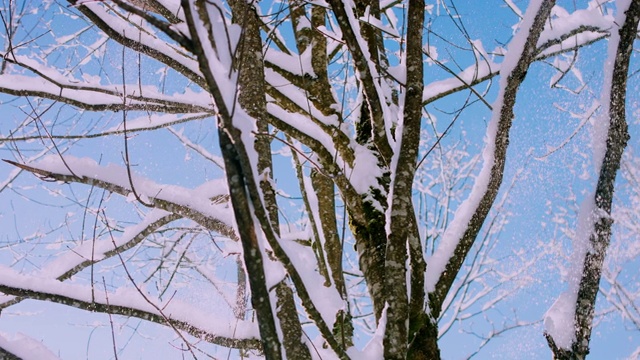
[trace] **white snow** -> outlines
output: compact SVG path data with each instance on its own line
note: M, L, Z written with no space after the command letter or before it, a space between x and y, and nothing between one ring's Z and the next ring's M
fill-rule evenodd
M241 31L240 25L235 24L231 24L220 11L226 7L219 1L212 0L207 2L205 6L208 16L207 23L197 15L193 17L195 27L197 34L193 35L198 37L205 57L207 61L207 67L213 77L214 84L208 84L216 87L223 98L224 104L215 104L219 109L224 106L229 116L235 107L237 83L237 73L234 69L233 63L234 53ZM191 13L198 14L198 10L190 0Z
M190 121L207 117L212 115L207 113L191 114L187 115L161 114L152 113L132 119L126 121L127 131L133 131L145 129L154 129L163 128L171 125L175 125ZM121 123L105 131L105 133L114 132L119 132L124 130L124 124ZM186 139L182 136L181 140Z
M589 31L581 31L577 35L570 37L559 43L551 46L544 51L540 56L543 56L590 42L602 37L613 28L615 28L614 19L610 14L601 14L602 8L590 6L586 9L580 9L570 13L556 5L552 11L552 21L546 23L545 28L538 41L538 47L552 40L558 40L562 36L581 29L587 28L594 29Z
M1 348L24 360L61 360L41 343L23 334L19 333L13 336L4 333L0 333L0 348Z
M331 126L339 126L340 124L339 119L335 116L326 116L311 103L308 99L308 94L304 91L296 86L272 69L265 68L265 81L301 109L307 112L311 115L313 120L301 116L295 123L317 121L324 125ZM286 116L278 117L281 121L287 121ZM317 134L312 132L311 133L307 132L307 134ZM268 106L274 104L269 102Z
M609 112L610 108L611 87L613 80L613 70L617 49L620 39L617 27L623 25L626 17L624 12L629 8L630 0L616 0L617 15L614 22L617 26L612 29L611 31L607 53L607 58L604 64L603 75L604 73L603 86L600 98L601 111L599 116L594 123L593 130L593 138L592 143L594 164L595 172L599 174L606 150L606 140L610 124Z
M423 94L423 102L430 102L434 98L448 92L461 87L465 87L473 82L474 80L486 77L496 73L501 72L501 68L504 64L497 64L491 61L489 57L486 57L477 64L471 65L456 75L458 76L446 79L429 83L424 87Z
M349 349L348 353L351 358L355 360L376 360L384 358L384 350L383 343L387 319L388 303L385 303L382 313L375 331L372 337L361 352L359 352L354 348Z
M591 249L590 238L593 234L595 222L598 218L604 215L595 205L595 190L586 196L581 205L578 216L576 233L572 243L571 265L565 279L567 283L567 290L562 293L545 315L544 320L545 330L551 337L559 348L569 349L575 339L575 313L579 288L582 277L585 257ZM604 78L600 101L601 113L594 123L592 144L595 173L599 173L605 156L607 135L610 124L609 114L613 67L618 45L620 40L618 31L615 27L611 32L608 46L607 57L603 68ZM616 0L616 6L617 12L614 23L620 26L625 23L625 12L629 7L632 0Z
M34 291L45 294L65 297L89 303L93 301L103 304L107 304L107 295L109 304L115 306L122 306L147 312L190 324L211 334L224 337L243 339L259 338L257 323L237 319L231 315L229 319L225 319L207 309L201 309L172 297L168 301L151 304L136 290L131 288L120 288L114 292L106 294L102 291L94 291L91 286L65 283L52 279L35 276L23 275L8 267L0 266L0 285ZM162 314L156 309L162 309Z
M152 223L170 214L162 210L154 209L141 221L134 225L125 228L121 236L93 242L87 241L62 254L57 256L53 261L47 264L38 272L38 276L53 278L57 278L77 266L88 260L98 261L103 259L107 253L129 242Z
M369 193L371 187L375 189L380 188L377 179L383 175L380 167L377 162L378 160L371 150L363 146L357 144L353 144L355 151L355 159L353 169L349 169L346 173L352 185L357 192L361 194Z
M557 5L552 9L552 21L546 23L545 28L538 41L539 46L553 39L559 39L561 35L568 34L582 27L592 27L604 31L611 30L614 20L612 16L608 15L601 15L601 8L579 9L569 13Z
M160 40L160 36L155 37L156 29L148 27L144 27L144 31L137 27L127 20L119 17L119 15L110 12L107 7L102 6L101 2L93 1L88 1L83 4L116 32L126 38L135 42L139 42L153 49L175 61L199 76L202 76L197 63L194 59L185 56L181 48L172 46L168 42ZM176 6L169 6L170 9ZM173 13L178 15L178 12Z
M287 72L299 76L306 74L308 74L315 77L311 63L311 46L301 55L283 53L273 48L267 48L264 59L266 63L270 63Z
M336 320L335 316L339 310L345 310L346 304L342 299L335 286L326 287L322 285L325 279L317 272L317 261L311 247L302 245L292 241L282 241L281 239L280 243L300 275L307 291L316 308L321 314L322 318L329 327L332 327Z
M401 37L397 30L390 26L384 24L381 20L370 15L370 8L368 5L363 16L358 19L365 23L367 23L379 29L389 35L396 38Z
M591 249L589 239L592 234L595 218L595 194L591 193L586 197L581 205L578 217L578 223L576 233L572 243L573 247L573 251L569 268L564 280L568 283L568 289L560 295L556 301L547 312L544 317L545 330L553 339L560 348L570 349L572 343L575 339L574 319L575 309L584 263L584 259L587 253Z
M58 70L25 56L16 55L11 57L17 64L38 74L40 76L29 76L21 74L4 73L0 78L0 87L6 91L25 91L38 92L54 98L61 97L89 105L122 105L122 96L123 90L122 85L101 85L99 77L91 76L86 76L81 80L75 79L69 75L63 74ZM199 109L195 111L213 111L209 94L203 91L197 92L187 89L182 93L176 93L171 95L163 94L157 87L149 85L126 84L127 104L132 105L150 104L160 106L166 103L168 107L178 105L186 109L190 108ZM137 101L136 98L145 97Z
M138 194L149 199L155 198L167 201L194 210L211 218L218 220L231 229L235 229L235 223L232 212L228 210L228 204L215 204L210 199L219 195L226 195L228 192L226 184L223 180L213 180L205 183L194 189L189 189L174 185L162 185L137 175L133 174L132 181L135 189ZM61 175L72 175L71 170L76 176L103 181L130 190L130 183L126 168L113 164L102 166L90 158L77 158L70 156L65 156L63 161L59 155L50 155L37 162L26 164L29 166Z
M491 171L494 164L495 140L508 78L515 68L524 48L531 27L543 0L536 0L531 2L520 27L520 31L515 35L509 45L507 53L501 66L500 90L496 101L493 106L493 112L491 120L488 125L485 140L485 146L483 152L483 166L468 197L459 207L456 211L453 219L443 235L441 242L433 255L427 259L427 273L425 279L425 288L428 294L435 291L435 287L453 254L481 200L487 190Z

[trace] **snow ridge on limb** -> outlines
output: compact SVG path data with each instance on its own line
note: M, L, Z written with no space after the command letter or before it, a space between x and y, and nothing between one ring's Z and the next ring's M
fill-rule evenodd
M578 219L578 227L573 244L572 265L568 280L568 289L560 295L545 316L545 336L556 359L583 359L589 352L589 344L596 300L605 257L611 236L611 227L613 223L611 212L615 180L629 136L625 106L627 79L631 55L640 17L640 0L618 0L616 4L617 12L615 24L622 24L620 30L611 32L608 50L608 57L604 67L604 80L601 98L602 114L594 126L593 153L594 168L599 175L595 189L582 203Z
M221 192L220 181L214 181L203 185L193 190L173 185L159 185L148 179L133 175L132 180L137 191L144 199L153 204L153 207L183 216L192 220L210 230L215 231L232 239L237 239L232 220L229 215L227 204L214 202L210 199L221 195L226 196L226 191ZM82 183L99 187L126 197L132 193L126 169L116 165L101 166L91 159L68 156L48 155L38 162L27 165L8 160L4 161L38 176L45 180Z
M244 256L252 294L252 302L258 316L260 330L266 356L270 358L280 358L282 354L282 346L279 337L280 331L269 291L266 285L267 279L266 271L270 261L265 252L270 249L286 270L296 287L303 306L311 319L315 322L323 337L340 358L347 358L344 350L337 342L309 294L302 277L279 242L279 238L270 221L262 192L259 186L260 174L256 170L257 160L255 150L248 147L255 140L256 121L243 110L242 106L237 106L236 91L222 91L222 89L237 89L238 74L232 62L234 49L241 33L235 25L229 25L222 15L223 7L217 2L181 0L200 67L219 112L218 134L222 153L225 163L227 182ZM225 39L224 34L230 34Z
M87 110L96 111L143 110L170 113L181 113L214 112L210 105L209 97L204 93L189 93L188 96L179 94L170 95L162 94L160 90L154 86L147 85L139 87L133 84L125 85L126 93L122 91L123 85L103 85L89 81L88 78L81 80L62 74L60 70L52 67L26 56L18 55L11 53L0 53L0 57L9 63L29 71L36 75L35 77L16 74L8 74L4 73L0 75L0 92L21 96L38 96L67 103ZM128 99L123 105L123 97Z
M363 90L372 119L373 131L373 141L378 151L388 164L391 160L392 154L390 129L386 127L391 125L389 108L385 104L385 96L380 84L375 80L381 78L376 68L371 59L370 52L366 42L360 35L360 25L354 13L355 4L350 0L328 0L337 19L342 32L342 36L350 52L354 58L355 67L357 71L357 75L363 86Z
M152 209L141 222L135 225L125 228L122 236L106 240L91 242L86 242L73 248L61 255L37 272L38 276L50 278L54 278L59 281L67 280L84 269L104 260L117 255L134 247L159 228L173 221L181 218L180 215L173 214L157 209ZM2 301L0 298L0 311L23 300L24 299L13 297Z
M435 253L427 261L427 272L425 286L426 291L429 295L429 307L434 320L439 317L441 305L478 233L496 197L502 181L511 124L514 116L513 109L515 105L517 90L524 79L530 64L534 61L537 51L536 45L555 2L554 0L539 0L531 2L518 32L510 43L508 52L501 66L501 77L498 97L493 107L493 116L488 126L483 153L483 166L468 197L456 212L454 218L444 234L441 242Z
M258 232L260 228L260 222L254 215L254 210L260 209L263 204L255 204L249 194L248 186L258 187L246 167L247 156L234 122L236 115L236 95L238 75L233 69L233 53L231 49L236 47L240 31L239 26L229 24L223 15L224 7L217 1L207 2L203 1L181 0L182 5L193 44L193 50L209 91L219 112L218 136L224 162L227 183L238 233L243 250L243 255L251 292L251 301L256 313L265 356L276 359L282 357L282 348L277 321L267 285L266 264L270 260L264 258L263 250L264 244L263 234ZM235 37L224 37L232 26ZM223 93L222 89L234 90ZM243 120L248 121L250 117L246 116ZM240 108L237 113L244 113Z
M0 358L6 360L61 360L56 355L47 348L40 342L23 334L19 333L11 337L6 336L9 334L0 333Z
M102 2L94 1L87 2L75 0L68 0L69 4L76 7L110 38L125 46L136 50L171 67L192 81L204 88L206 88L205 82L194 59L186 55L179 47L171 45L164 41L159 41L158 37L152 36L156 31L145 25L141 31L140 25L134 25L125 18L108 11Z
M608 15L602 15L597 7L588 9L578 10L570 14L557 17L550 22L554 26L546 25L537 42L538 50L535 60L542 60L563 53L570 52L609 36L609 30L613 25L613 18ZM504 63L496 63L488 56L483 56L483 61L465 68L450 78L437 81L427 84L424 89L423 100L425 105L431 103L448 95L471 87L493 78L499 74Z
M542 50L540 56L545 58L561 52L566 52L576 48L595 41L609 35L609 31L614 25L614 18L608 14L602 14L602 10L598 7L590 7L587 9L576 10L571 13L556 5L553 10L551 20L546 26L538 42L538 46Z
M94 292L92 286L75 285L60 282L56 280L20 274L7 267L0 267L0 291L6 294L38 300L43 300L66 305L86 310L137 317L141 319L161 324L169 324L178 329L185 331L195 337L225 346L236 348L247 347L256 349L260 347L255 323L232 318L227 321L223 321L218 317L213 316L209 313L173 298L160 304L150 304L139 295L138 291L131 289L120 289L114 293L108 293L108 299L106 294L100 291ZM156 309L163 309L161 313Z

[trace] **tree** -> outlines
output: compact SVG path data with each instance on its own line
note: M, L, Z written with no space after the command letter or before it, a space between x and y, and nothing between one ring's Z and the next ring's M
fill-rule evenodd
M613 31L609 43L609 56L605 64L605 77L601 100L603 116L596 128L598 132L594 137L595 149L594 161L597 183L592 195L588 196L581 206L578 221L578 228L574 244L576 264L569 282L569 288L556 302L547 319L551 325L547 327L546 337L556 359L584 359L589 352L589 344L597 294L607 249L610 244L612 220L611 214L615 179L621 163L622 155L629 138L628 125L626 119L626 97L627 79L633 43L637 35L638 23L640 19L640 1L630 1L620 5L615 23L620 27L618 32ZM568 307L569 311L559 308ZM569 314L570 318L566 319L565 314Z
M615 207L612 208L612 216L615 220L612 229L610 244L607 251L607 256L602 266L602 281L598 290L600 295L601 305L594 310L594 324L606 322L613 318L627 329L636 332L640 331L638 313L638 278L634 263L638 260L637 225L638 218L637 207L638 193L639 189L637 181L637 168L638 157L630 150L624 154L621 163L621 171L622 179L617 185ZM557 239L565 237L572 241L578 241L580 233L569 224L576 221L580 214L581 206L576 200L575 196L571 196L567 201L568 205L564 210L556 210L556 221L560 235L553 236ZM572 276L572 265L571 256L562 251L555 250L555 254L561 254L559 263L570 264L561 271ZM635 346L633 353L629 354L629 358L636 358L639 350ZM560 240L556 245L562 245Z
M49 190L70 183L66 198L84 213L81 223L66 218L50 228L70 231L69 250L33 265L38 272L16 271L23 258L3 269L0 291L6 295L4 309L26 298L160 323L172 328L195 358L200 349L188 335L214 344L272 358L355 357L354 317L369 306L375 330L365 354L385 358L440 359L439 323L455 298L463 297L482 271L484 252L500 213L489 216L503 184L516 98L532 64L577 53L581 48L609 37L611 70L606 70L602 110L611 120L595 199L597 208L610 214L613 185L625 143L625 88L637 20L637 1L589 6L569 12L551 0L532 0L524 13L510 2L505 2L517 20L516 31L506 44L490 55L467 31L454 4L438 4L437 12L445 12L459 32L460 44L452 43L425 20L434 6L421 0L402 2L346 1L250 3L242 1L188 0L87 1L69 0L67 8L47 1L39 8L9 1L3 13L5 36L0 91L27 99L22 109L26 120L12 129L4 141L14 149L9 185L24 171L52 183ZM190 151L202 157L215 178L192 188L155 183L139 172L139 136L165 129ZM593 309L610 229L609 217L598 212L593 253L587 251L575 308L576 333L569 344L558 340L568 332L551 328L546 335L556 358L581 358L587 353ZM186 304L174 287L197 276L225 297L210 269L202 265L216 252L226 255L215 264L220 269L235 268L234 300L226 299L235 317L217 327L211 314ZM478 173L469 159L456 157L461 148L441 143L459 116L474 105L487 107L489 116ZM421 143L425 120L434 118L428 108L446 100L458 103L450 125L437 131L430 148ZM460 167L452 183L473 178L473 185L463 191L440 177L433 190L416 195L423 164L433 164L444 173ZM296 186L302 200L303 226L287 223L282 187ZM122 143L122 154L103 152L92 160L76 157L93 138L116 138ZM435 192L450 201L440 214L417 215L414 203ZM96 276L111 260L130 289L109 292L109 287L121 287ZM194 141L173 126L180 124L215 128L205 141ZM154 266L146 278L132 269L136 259L129 254L141 249ZM83 26L62 37L63 17L81 18ZM110 128L90 119L84 126L80 117L91 117L93 113L108 113ZM274 149L291 159L291 168L285 171L272 154ZM451 66L437 56L439 47L455 51ZM64 282L88 271L84 285ZM65 121L69 107L88 111ZM476 294L478 300L492 292L496 285L488 285ZM125 206L130 213L119 221L114 218ZM508 296L501 292L486 303L490 305ZM495 90L481 88L499 76ZM432 82L433 68L447 75ZM437 162L434 150L454 163ZM31 11L48 21L33 22ZM40 143L32 156L29 140ZM156 280L157 289L148 289L149 278ZM344 268L355 257L354 272ZM608 13L612 8L619 14L615 22ZM492 105L484 97L495 91ZM559 68L564 75L576 67Z

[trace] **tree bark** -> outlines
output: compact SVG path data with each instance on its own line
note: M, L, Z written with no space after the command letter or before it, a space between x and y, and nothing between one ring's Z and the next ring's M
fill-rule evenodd
M255 139L254 148L258 156L257 163L257 171L260 176L259 183L265 208L274 233L279 234L278 206L272 176L273 171L271 149L271 139L269 135L269 127L266 116L266 86L264 78L264 62L262 56L262 41L260 33L260 21L254 7L247 1L229 1L234 15L233 21L242 27L242 35L235 60L238 77L238 103L247 114L255 119L258 133ZM311 355L308 348L302 341L302 328L295 305L294 293L289 287L289 283L285 277L275 287L276 305L277 309L276 314L280 324L281 331L286 335L282 341L287 358L311 359Z
M407 249L411 246L417 246L415 242L409 244L410 239L418 238L417 227L407 226L416 222L412 198L413 183L419 147L422 113L422 100L424 71L423 66L422 37L424 18L424 0L409 0L407 17L406 80L404 96L404 108L401 134L396 135L401 145L395 168L391 171L394 176L391 184L393 196L389 211L389 231L385 254L385 280L384 284L387 308L387 315L384 341L385 359L403 359L407 356L410 320L409 293L407 281L407 266L409 255ZM416 289L419 293L423 289Z
M609 103L609 114L610 122L606 142L606 150L596 186L595 196L596 218L593 230L589 238L590 248L585 256L582 276L580 281L574 317L575 325L575 339L570 349L564 349L557 346L551 336L545 334L555 359L562 360L582 360L589 354L589 345L596 300L604 261L611 237L611 228L613 221L611 214L615 180L619 169L623 153L629 139L628 129L625 106L626 98L627 79L633 46L640 18L640 1L632 0L629 8L625 11L626 17L623 25L619 31L619 40L614 61Z
M465 225L466 229L444 271L435 286L435 291L429 294L431 315L435 320L439 318L442 304L454 281L486 218L497 196L503 178L509 139L509 134L512 123L518 89L524 80L530 65L535 59L537 52L536 44L552 9L555 4L555 0L544 0L540 6L529 29L523 29L519 31L528 31L527 38L516 65L510 74L503 74L508 77L504 89L501 89L501 108L492 110L499 113L497 128L493 145L493 163L490 171L488 183L476 208L469 222Z

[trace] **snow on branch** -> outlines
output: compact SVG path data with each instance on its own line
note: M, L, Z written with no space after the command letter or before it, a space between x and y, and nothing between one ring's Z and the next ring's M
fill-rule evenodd
M387 98L378 79L382 78L377 70L377 65L371 55L370 49L361 34L360 23L354 13L355 4L351 1L329 0L332 9L342 32L342 36L353 57L357 75L363 86L363 92L366 96L369 109L373 118L372 123L374 128L373 135L373 140L378 150L384 159L389 162L392 156L392 138L391 133L392 115L390 109L386 104Z
M209 96L205 93L196 93L189 91L183 94L164 95L156 87L147 85L141 87L136 85L108 85L92 84L70 78L61 74L56 70L25 56L18 56L12 53L0 54L8 62L17 65L34 73L37 77L5 73L0 76L0 92L21 96L36 96L50 99L70 104L86 110L97 111L107 110L111 111L132 110L158 111L166 113L213 113ZM127 101L123 103L123 97L126 97ZM123 88L127 89L125 94Z
M423 104L426 105L455 92L469 88L492 78L500 73L500 65L493 62L486 58L486 61L480 61L476 64L470 66L450 78L438 81L431 82L424 87L423 96Z
M134 23L128 18L108 10L112 7L101 1L81 2L77 0L67 0L70 4L75 6L92 22L110 38L127 47L140 52L171 67L195 83L203 86L204 82L196 61L188 54L178 47L160 39L152 28Z
M546 25L537 43L537 51L536 60L542 60L563 53L570 52L599 40L610 35L609 31L613 24L613 18L608 15L602 15L597 8L585 10L578 10L565 16L555 18L552 26ZM500 74L502 63L495 63L491 57L483 55L483 60L464 69L450 78L429 83L424 87L423 102L426 105L453 93L466 89L490 79Z
M468 197L457 210L453 219L443 235L443 239L433 255L429 258L425 286L427 293L434 295L435 304L429 304L431 308L438 312L468 252L471 248L497 195L502 181L511 124L514 116L513 109L515 105L517 90L524 79L530 64L535 60L537 42L554 4L554 0L538 0L531 3L526 13L519 31L512 40L506 57L501 66L502 75L498 97L493 107L493 115L487 131L483 153L483 166Z
M166 128L175 135L187 147L191 148L213 162L215 158L204 154L203 151L195 146L189 145L189 140L184 136L172 129L171 126L182 124L211 117L211 113L198 113L186 115L170 114L159 114L151 113L127 121L127 127L126 132L129 134L139 132L155 130ZM123 123L118 124L118 125L104 131L94 133L64 134L48 134L49 139L59 139L72 140L87 139L125 134ZM41 139L41 135L31 134L20 136L16 136L13 134L9 134L5 137L0 137L0 141L25 141ZM0 189L3 187L0 182Z
M148 236L164 225L181 218L181 216L168 213L162 210L154 209L142 221L135 225L125 228L122 236L106 240L91 242L85 242L71 249L60 255L37 272L38 276L49 278L53 278L59 281L64 281L83 270L106 259L113 257L136 246ZM23 299L17 298L0 300L0 311L5 308L20 302Z
M597 7L586 9L576 10L570 14L556 4L553 11L553 15L541 35L537 45L540 50L540 56L550 56L591 43L609 35L609 31L614 25L614 18L610 15L601 13L601 10Z
M255 323L234 318L226 320L212 314L175 299L155 304L149 304L136 290L121 288L114 293L105 293L101 291L93 291L92 287L62 283L55 280L20 274L7 267L0 267L0 291L6 294L33 299L52 302L90 311L94 311L139 318L144 320L174 327L200 339L223 346L234 348L256 349L260 348L257 327Z
M151 203L153 207L183 216L196 222L208 229L214 231L232 239L236 239L233 220L228 209L228 205L225 199L227 195L225 186L221 179L208 182L195 189L188 189L173 185L161 185L142 177L133 174L129 180L126 168L114 165L101 166L91 159L52 155L44 158L40 161L26 165L7 160L3 160L26 171L31 172L45 180L81 183L99 187L126 197L133 196L133 190L129 184L133 183L137 194L147 203Z
M594 123L592 144L593 154L593 165L598 176L597 183L581 204L577 222L577 229L572 245L571 267L567 278L568 288L558 298L545 315L545 335L556 358L582 358L588 354L595 307L604 261L611 238L611 227L613 223L611 212L614 190L614 184L629 137L626 113L627 80L634 42L637 37L637 30L640 17L640 1L620 0L616 2L617 12L614 23L621 28L611 32L606 61L603 70L604 77L600 102L602 113Z
M32 338L20 333L10 337L8 334L0 333L0 358L7 360L61 360L52 352L40 342Z

